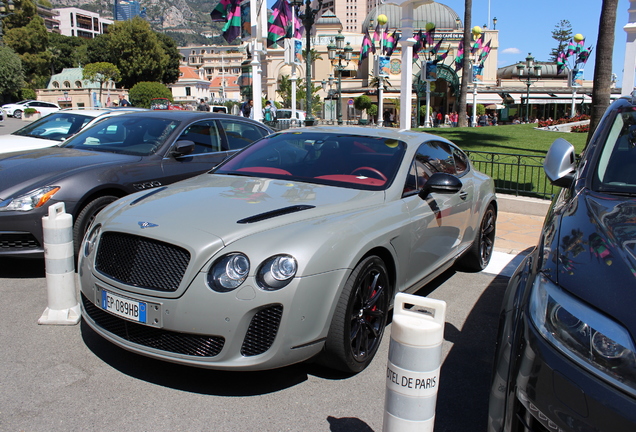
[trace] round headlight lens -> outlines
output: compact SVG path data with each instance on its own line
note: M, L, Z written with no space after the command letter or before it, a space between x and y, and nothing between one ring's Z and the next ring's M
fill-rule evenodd
M291 282L295 276L298 268L296 259L289 255L278 255L269 258L262 264L257 274L257 282L262 289L269 290L275 290L283 288Z
M227 255L218 260L213 264L208 273L208 284L213 290L221 292L227 292L235 289L243 283L249 274L250 266L249 260L244 254L238 253Z

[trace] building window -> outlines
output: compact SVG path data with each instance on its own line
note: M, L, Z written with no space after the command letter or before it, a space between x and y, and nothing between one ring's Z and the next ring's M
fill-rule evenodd
M82 88L82 85L81 80L80 82L79 80L75 82L75 87L78 88Z
M63 86L64 84L64 88L71 88L71 85L69 81L64 81Z
M52 84L53 88L59 89L60 87L59 82L55 81L53 81Z
M186 96L191 96L191 87L185 87L185 90Z

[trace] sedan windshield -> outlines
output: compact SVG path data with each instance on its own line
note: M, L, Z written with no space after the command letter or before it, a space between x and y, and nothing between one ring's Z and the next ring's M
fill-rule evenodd
M406 146L404 142L384 137L340 134L330 134L311 132L286 132L272 135L247 148L216 169L214 173L265 177L333 185L343 187L370 190L380 190L388 188L395 176L403 157Z
M13 133L13 135L25 136L52 140L57 141L63 141L84 127L92 118L86 115L67 113L54 113L37 120Z
M593 184L595 190L606 192L630 195L636 195L636 111L629 109L618 113L611 128L599 159Z
M149 118L142 116L129 116L125 114L106 119L82 131L67 141L62 147L69 148L145 156L155 153L166 141L174 129L178 126L179 121L155 117Z

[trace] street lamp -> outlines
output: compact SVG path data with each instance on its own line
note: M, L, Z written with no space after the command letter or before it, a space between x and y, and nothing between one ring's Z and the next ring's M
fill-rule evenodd
M529 90L531 85L541 79L541 72L542 66L534 63L534 56L533 58L530 52L527 57L525 63L520 63L516 66L518 74L519 81L523 82L527 87L526 103L525 116L525 122L528 123L529 121ZM525 72L527 69L527 73Z
M15 6L12 0L9 0L6 7L4 3L4 2L0 0L0 41L2 41L3 37L3 22L2 20L8 16L13 15ZM8 8L9 12L7 14L7 6Z
M315 122L312 112L312 92L311 69L311 62L312 62L310 49L311 47L311 30L315 22L316 16L321 10L323 0L318 0L318 4L316 9L311 9L311 0L304 0L305 7L304 12L300 12L300 8L303 4L303 0L292 0L291 5L299 9L299 17L304 26L306 39L306 59L306 111L305 126L313 126Z
M492 21L493 23L493 30L496 30L497 19L495 16Z
M341 89L341 81L342 71L344 70L351 60L353 49L348 41L346 46L344 46L344 34L343 36L340 29L335 38L335 45L331 42L328 46L328 57L337 73L338 87L337 92L338 92L337 115L339 125L343 125L341 98L342 100ZM346 63L344 66L342 63L343 59Z

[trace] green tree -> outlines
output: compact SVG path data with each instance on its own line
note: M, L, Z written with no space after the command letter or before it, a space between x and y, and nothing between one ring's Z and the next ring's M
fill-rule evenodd
M169 64L169 59L156 32L152 31L148 22L139 17L135 17L131 20L118 22L109 27L109 39L107 46L112 56L112 63L118 67L121 73L121 86L131 89L136 83L151 81L162 82L164 75L164 68Z
M14 0L15 12L3 20L3 42L10 47L20 56L25 76L26 85L31 88L45 87L50 77L49 70L52 54L47 50L49 38L43 19L37 15L37 9L34 3L29 0Z
M17 98L24 81L24 74L20 57L11 48L4 46L0 46L0 98L3 102Z
M360 95L354 99L354 105L355 109L356 109L363 112L363 113L367 111L372 105L372 103L370 97L366 95Z
M556 40L558 43L557 47L552 49L550 56L550 62L556 62L557 58L559 52L564 50L567 47L568 43L572 36L572 28L571 23L567 20L561 20L557 24L552 32L552 38Z
M119 69L114 64L106 62L100 62L96 63L90 63L83 67L83 79L96 82L99 82L100 86L99 95L99 100L101 103L102 97L103 84L111 80L117 82L120 80L121 76Z
M181 60L181 55L174 40L170 37L162 33L156 33L162 45L164 51L167 56L167 60L163 66L163 74L161 82L165 84L176 83L180 75L180 71L179 68Z
M317 116L322 110L322 102L319 95L317 94L320 89L321 91L322 86L311 83L312 111L312 115ZM297 103L303 103L306 110L307 105L306 101L307 97L306 90L305 81L301 79L298 79L297 84Z
M589 133L587 139L589 143L594 132L603 115L610 103L613 52L613 48L615 33L615 28L618 0L603 0L599 23L599 32L596 50L596 57L593 82L592 99L592 107L590 119Z
M167 98L172 102L173 98L170 89L164 84L157 82L139 82L132 87L129 92L130 101L133 106L145 108L150 108L152 98Z
M49 33L49 41L48 50L52 55L50 67L50 71L51 75L59 73L65 68L76 68L89 62L87 57L88 53L87 48L88 44L88 40L83 38L66 36L55 33Z
M276 92L281 98L283 100L282 104L283 108L291 108L292 98L292 82L289 75L282 75L278 80L278 88ZM304 92L299 89L304 88L304 84L301 88L301 86L303 83L303 79L297 79L296 93L296 97L297 105L299 100L303 100L307 97ZM295 109L299 109L298 105Z
M110 45L111 37L110 32L96 36L95 38L88 40L87 47L87 56L86 61L87 63L108 62L116 64L117 60L110 50Z

